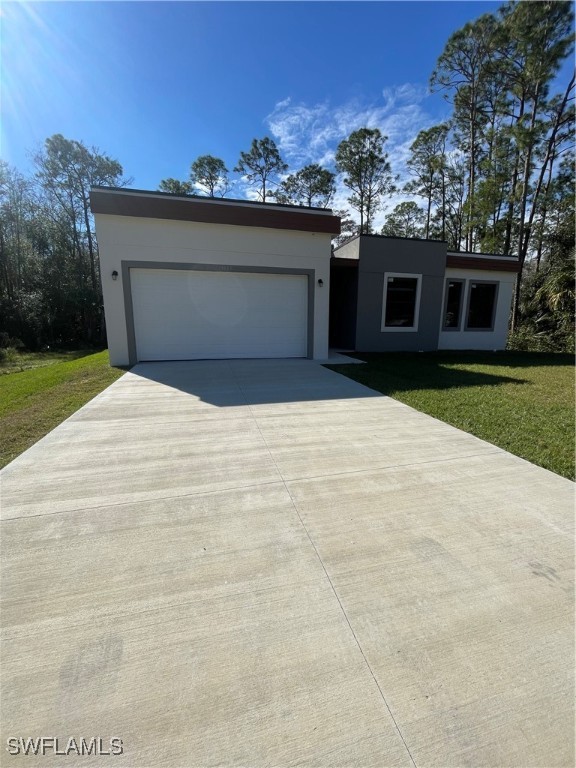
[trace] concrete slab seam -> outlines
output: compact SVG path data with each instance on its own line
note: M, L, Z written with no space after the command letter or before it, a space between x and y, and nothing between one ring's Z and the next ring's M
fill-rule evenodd
M51 512L13 517L2 518L0 522L4 523L12 521L18 521L51 516L73 514L85 512L92 510L97 510L134 504L135 500L115 502L108 504L100 504L93 506L83 507L79 507L72 509L67 509ZM166 496L155 498L151 501L157 502L166 501L183 498L201 496L208 496L212 494L223 492L231 492L272 485L282 485L284 480L280 479L247 485L233 486L220 489L204 491L191 492Z
M376 466L365 469L356 469L333 473L327 472L321 475L296 477L289 478L289 482L302 482L324 478L336 478L349 475L366 474L377 472L384 472L390 470L421 466L455 461L494 455L504 453L501 449L495 448L494 451L486 451L481 453L465 454L461 454L457 456L451 456L439 459L434 459L418 462L412 462L400 464L389 464Z
M267 441L261 430L256 416L252 411L252 407L248 402L240 383L236 382L239 390L244 398L253 417L264 444L278 472L296 514L323 570L354 640L371 675L395 727L403 743L414 768L418 768L405 739L388 703L380 685L356 635L333 583L317 548L301 516L294 498L271 451Z

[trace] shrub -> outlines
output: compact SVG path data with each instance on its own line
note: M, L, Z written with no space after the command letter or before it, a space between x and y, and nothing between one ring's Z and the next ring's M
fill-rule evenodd
M8 363L15 362L18 358L18 354L17 350L12 347L0 347L0 363Z
M557 353L575 353L575 339L572 329L561 326L553 330L547 329L543 331L536 321L519 326L515 332L509 334L507 349L514 351Z

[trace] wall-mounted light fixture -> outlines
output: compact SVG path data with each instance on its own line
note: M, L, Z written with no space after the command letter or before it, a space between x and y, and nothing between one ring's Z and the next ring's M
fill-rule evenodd
M115 270L111 273L112 280L117 280L118 276L118 272Z
M319 278L317 282L319 287L323 287L324 284L323 279Z

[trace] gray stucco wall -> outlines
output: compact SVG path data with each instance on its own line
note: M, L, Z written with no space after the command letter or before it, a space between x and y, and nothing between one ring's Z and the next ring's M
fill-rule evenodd
M358 296L356 334L356 350L361 351L422 351L437 350L439 331L447 253L446 243L438 241L425 241L374 236L361 236L359 246ZM418 331L381 331L385 272L407 273L422 276Z

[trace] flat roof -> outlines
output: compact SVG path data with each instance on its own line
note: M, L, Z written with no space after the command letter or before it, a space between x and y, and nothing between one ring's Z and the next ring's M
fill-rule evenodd
M92 213L148 218L152 218L243 226L261 227L324 233L335 235L340 233L340 218L329 209L316 208L224 198L212 198L193 195L176 195L158 191L95 186L91 189L90 196Z
M421 238L397 236L392 236L376 234L364 234L360 234L351 236L341 243L334 249L335 251L344 246L356 240L363 238L370 238L388 240L404 240L420 242L425 242L446 243L446 241L429 238Z
M430 238L423 238L381 235L377 234L359 234L349 238L335 248L334 253L355 240L363 238L372 238L388 240L397 240L421 242L446 243L447 241ZM450 250L446 252L449 258L478 259L499 259L517 262L519 258L513 254L500 254L481 252L455 251Z

